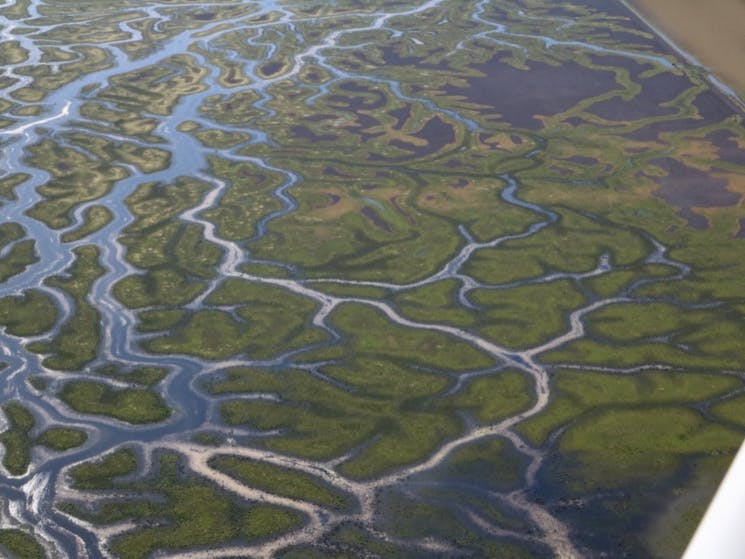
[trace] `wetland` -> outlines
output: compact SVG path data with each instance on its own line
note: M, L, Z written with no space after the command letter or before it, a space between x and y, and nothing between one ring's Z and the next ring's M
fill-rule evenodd
M673 47L621 0L444 0L358 1L0 0L0 555L17 558L481 558L678 558L745 435L745 211L745 132L742 100L706 67Z

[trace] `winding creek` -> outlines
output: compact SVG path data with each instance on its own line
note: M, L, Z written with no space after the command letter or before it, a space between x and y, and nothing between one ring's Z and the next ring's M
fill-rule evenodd
M84 446L61 454L35 449L28 474L0 478L3 526L34 532L52 557L109 558L108 541L133 527L128 523L100 528L56 509L59 499L86 499L67 485L66 473L74 465L106 454L126 443L137 449L147 467L156 451L171 450L183 456L190 470L239 498L273 504L298 511L308 518L303 527L270 541L161 555L175 558L270 557L290 546L317 542L341 523L358 522L381 538L416 550L456 556L450 543L429 538L402 541L375 529L379 492L442 466L457 449L494 436L508 441L526 461L522 488L489 496L528 519L534 528L529 534L502 527L465 506L465 515L476 528L496 538L537 543L563 559L585 556L572 539L572 527L530 496L547 449L532 446L517 433L515 426L545 410L552 397L550 375L540 355L586 336L584 318L603 307L646 300L634 294L642 286L685 279L692 269L668 256L666 246L648 235L646 263L671 267L676 275L639 279L619 295L591 300L567 314L565 332L522 351L499 345L461 327L406 319L392 302L356 296L329 295L321 285L378 288L393 295L451 279L459 283L458 304L465 309L478 309L469 296L475 290L498 290L564 280L579 281L620 270L609 254L598 254L595 269L582 272L554 272L502 284L487 284L470 277L463 269L476 252L531 237L556 223L560 216L549 208L527 201L521 194L521 180L511 173L496 173L491 181L504 203L532 215L529 226L483 241L476 240L465 224L460 224L461 246L443 266L426 277L406 284L330 277L303 279L289 262L268 263L291 271L290 277L272 277L244 271L244 265L267 263L251 256L251 244L263 239L272 223L299 209L293 192L303 187L302 169L286 168L270 157L247 156L243 150L250 146L271 146L276 140L263 129L220 124L204 116L199 109L211 96L235 93L219 83L220 70L191 45L210 48L210 42L232 29L256 30L251 46L272 45L261 41L261 29L298 35L294 25L313 18L299 15L290 2L264 0L250 3L185 3L188 9L253 5L252 17L207 22L165 38L155 51L132 59L119 47L144 40L137 21L156 20L155 29L169 22L168 10L182 6L176 2L127 2L121 11L137 15L117 25L130 38L101 45L109 55L108 67L85 74L52 92L40 103L19 103L41 109L38 116L18 118L0 131L3 170L7 173L26 173L30 176L17 190L18 200L0 207L0 220L18 223L34 241L39 261L0 285L0 296L17 295L32 287L53 296L61 315L53 330L36 338L0 335L1 359L9 365L2 373L2 400L19 400L35 414L37 433L50 425L80 428L90 435ZM118 235L135 220L124 201L144 182L170 182L181 176L193 177L210 186L199 204L181 213L181 221L200 227L204 239L222 251L218 272L208 288L185 307L192 310L207 308L207 298L228 278L281 288L316 304L312 324L338 340L341 336L326 319L341 305L352 303L369 307L401 327L439 333L473 346L493 359L495 370L507 367L525 372L532 384L533 402L527 409L490 425L470 426L420 462L368 481L350 480L336 470L343 457L328 461L312 461L248 446L206 446L192 442L189 436L206 427L231 437L240 430L223 425L215 418L218 397L210 397L197 386L206 376L238 366L304 366L293 360L309 348L296 349L264 361L238 357L215 362L182 355L154 355L140 348L147 335L137 332L138 315L115 298L111 288L124 277L142 273L128 261ZM202 91L183 96L168 116L147 115L160 121L153 134L166 139L171 158L168 169L147 173L123 162L118 165L126 175L105 197L76 206L71 226L56 231L26 214L42 198L36 189L50 180L49 174L25 161L29 147L50 136L65 147L63 132L75 131L147 147L146 140L106 134L106 123L90 121L80 108L113 77L161 63L169 56L187 52L207 74ZM57 382L87 377L87 371L59 372L43 367L42 357L24 348L29 342L53 339L75 308L67 294L43 283L46 278L66 272L75 259L74 248L92 244L99 247L104 274L96 280L87 298L101 314L102 341L97 362L114 361L132 366L161 366L170 372L157 389L175 413L168 421L148 426L133 426L100 416L78 414L55 399L43 397L26 379L40 371ZM368 76L334 65L334 55L339 49L362 48L365 43L348 46L344 40L362 32L383 31L395 38L406 31L396 27L403 17L414 16L450 3L446 0L412 1L410 7L343 14L346 22L353 18L359 25L327 29L324 36L306 42L303 37L287 68L275 77L263 77L258 70L263 60L238 60L238 54L223 53L239 64L250 82L244 89L255 93L254 109L270 116L271 86L296 79L308 63L323 68L330 76L306 101L311 104L345 79L368 80L386 87L400 100L446 116L472 132L479 132L479 123L428 98L406 94L396 80ZM231 184L210 175L208 160L213 154L233 162L245 162L282 179L272 195L280 206L258 220L252 238L240 243L224 239L203 213L218 204ZM351 513L334 512L315 504L252 488L209 466L211 457L228 454L302 472L354 497L358 507ZM27 18L9 19L0 11L1 39L18 41L29 59L4 66L4 76L16 82L0 91L0 98L19 104L11 94L32 82L20 67L67 64L46 62L37 36L65 23L43 23L45 0L30 0ZM579 49L672 67L673 57L518 32L485 16L488 0L468 4L472 21L485 29L475 39L497 44L526 39L549 49ZM189 120L211 129L246 133L250 139L225 151L207 147L180 126ZM82 226L87 208L105 204L114 218L100 230L75 242L62 242L63 234ZM537 16L560 30L572 25L571 18ZM127 387L126 381L97 378L115 388ZM78 45L63 45L72 54ZM267 60L274 49L264 48Z

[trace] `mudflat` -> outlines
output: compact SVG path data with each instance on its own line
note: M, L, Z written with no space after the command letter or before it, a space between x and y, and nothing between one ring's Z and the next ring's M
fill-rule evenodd
M710 68L724 81L733 88L742 96L745 92L745 33L742 25L745 20L745 0L708 0L704 2L696 0L630 0L629 3L680 46Z

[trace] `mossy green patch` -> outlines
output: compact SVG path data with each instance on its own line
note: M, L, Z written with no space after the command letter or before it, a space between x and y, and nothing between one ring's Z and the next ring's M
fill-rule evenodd
M318 458L338 456L363 443L368 443L360 453L339 468L346 474L355 477L367 477L422 459L446 439L455 436L459 429L460 420L431 406L430 398L448 385L445 377L405 367L389 361L359 359L351 364L323 367L322 372L327 381L302 370L290 369L274 372L251 369L232 369L224 380L216 380L207 387L212 394L249 393L256 392L280 395L278 401L242 400L228 400L221 405L222 418L230 425L247 424L258 429L282 429L282 435L265 439L263 444L274 450Z
M640 409L608 409L578 422L561 437L559 447L561 452L577 457L577 467L567 471L566 484L582 492L623 485L638 480L647 480L672 475L681 464L681 460L687 456L737 451L742 441L742 433L709 421L691 409L672 407L652 407Z
M71 231L64 233L60 239L64 242L74 242L82 239L96 232L104 227L113 220L114 216L112 212L107 207L99 205L93 205L86 210L84 214L84 221L79 227Z
M570 280L559 280L552 282L495 290L478 289L471 293L471 301L482 308L480 315L480 331L483 336L495 342L509 347L524 348L533 347L568 330L567 313L581 307L585 302L585 298Z
M306 473L283 468L273 465L252 460L225 455L214 457L210 462L210 466L227 474L237 479L246 485L288 497L302 500L335 509L348 509L351 505L351 498L334 489Z
M69 381L64 386L59 395L60 399L78 413L104 415L126 422L135 424L150 423L166 420L170 415L171 410L157 393L151 390L137 388L113 389L102 383L90 381Z
M132 492L132 498L122 503L105 503L94 514L72 506L67 511L96 524L108 524L131 518L140 525L138 529L118 536L112 541L112 549L117 556L127 559L144 559L156 551L183 550L195 547L206 547L237 542L251 542L278 535L301 526L306 519L298 512L269 504L237 501L203 480L183 474L181 459L176 454L166 453L159 455L157 472L141 479L124 482L116 477L134 472L137 463L133 455L124 450L108 456L104 461L85 463L74 468L71 474L81 488L81 478L89 482L84 487L90 489L102 487ZM137 496L157 494L157 500Z
M448 409L468 411L482 424L486 424L495 422L502 418L507 417L528 409L533 401L532 386L529 380L524 374L514 371L502 371L488 376L484 376L473 379L457 393L439 402L438 406Z
M86 462L74 466L69 473L73 487L83 490L105 489L111 487L116 478L134 473L137 467L137 457L134 451L128 448L123 448L113 452L100 459Z
M65 451L83 445L87 439L87 434L83 431L77 429L54 427L45 431L36 439L36 443L57 451Z
M31 265L39 261L35 246L35 241L30 239L20 241L13 245L9 252L0 259L0 281L4 281L23 272Z
M152 339L145 344L149 350L159 353L183 353L210 359L222 358L241 353L245 353L255 358L268 358L292 349L323 341L328 337L324 332L309 323L316 306L313 302L280 288L236 279L227 279L207 300L208 304L232 307L236 311L207 310L194 312L174 324L175 328L165 336Z
M332 313L330 323L346 336L346 352L367 356L376 355L443 370L465 371L493 366L493 358L477 350L467 343L433 330L408 328L391 322L379 311L364 305L355 303L348 303L340 306Z
M18 529L7 528L0 530L0 551L7 551L12 559L47 559L48 556L39 542L31 535Z
M34 416L18 402L11 402L1 406L8 422L8 428L0 436L0 442L5 446L5 453L3 459L3 466L13 475L21 475L25 473L30 462L32 442L29 434L35 424Z
M22 296L13 296L0 299L0 324L4 325L8 333L17 336L34 336L39 335L51 329L57 321L58 310L53 300L48 294L36 289L32 289L24 292Z
M607 407L620 407L628 405L663 405L686 404L703 401L739 388L742 383L734 377L710 374L690 373L648 372L626 375L588 371L560 370L554 377L552 391L554 395L552 401L545 410L522 423L517 429L536 444L543 444L554 430L579 418L588 417L595 411Z
M86 299L93 284L105 271L98 262L99 250L91 244L73 249L76 259L65 275L49 277L44 283L69 293L75 303L75 312L63 325L58 334L51 342L29 344L28 349L36 353L51 354L44 359L44 365L53 369L70 370L78 370L96 357L100 338L100 312Z

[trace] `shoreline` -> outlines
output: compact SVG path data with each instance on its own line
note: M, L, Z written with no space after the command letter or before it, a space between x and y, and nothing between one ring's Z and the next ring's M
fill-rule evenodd
M625 0L623 3L644 18L646 22L677 50L686 57L706 68L713 74L713 78L732 90L742 103L745 98L745 66L742 62L745 58L745 34L742 30L741 22L745 21L745 3L737 0L710 0L705 3L701 3L684 0Z

